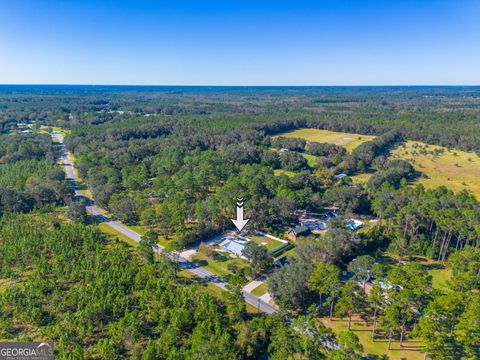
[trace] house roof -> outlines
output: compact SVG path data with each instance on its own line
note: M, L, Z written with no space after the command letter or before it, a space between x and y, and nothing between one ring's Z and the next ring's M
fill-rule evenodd
M222 248L238 256L243 256L243 251L245 248L246 243L241 243L234 240L228 239L223 241L218 245Z
M298 235L301 234L305 233L309 231L309 228L306 226L300 225L302 226L296 226L292 231L296 234Z

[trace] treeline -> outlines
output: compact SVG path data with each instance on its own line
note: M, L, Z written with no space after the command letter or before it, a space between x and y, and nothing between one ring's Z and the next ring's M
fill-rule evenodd
M439 260L445 260L450 252L461 249L466 246L472 246L477 249L480 247L480 207L476 198L470 193L463 191L456 194L444 187L426 190L420 185L413 187L404 187L397 191L388 185L384 185L372 195L372 210L377 214L382 231L385 235L392 239L391 248L400 255L422 255Z
M9 216L1 218L0 235L0 277L6 281L16 280L0 293L0 336L4 339L53 341L58 358L82 358L95 359L118 358L151 359L163 358L190 359L252 359L264 356L274 359L297 357L336 359L341 358L360 359L362 350L357 337L350 333L340 333L338 340L333 332L319 323L311 316L301 316L291 322L279 316L260 315L253 317L247 313L244 300L239 287L233 286L218 300L204 291L199 291L197 281L177 277L173 265L167 260L160 258L152 264L131 252L124 243L107 242L96 228L77 224L62 224L52 216L36 214L33 216Z
M151 119L162 117L187 117L210 129L220 126L241 126L264 130L270 135L302 127L309 127L365 134L380 135L392 130L398 130L406 138L468 151L479 151L480 133L477 126L479 113L479 89L474 87L440 88L392 88L388 87L356 88L230 88L186 87L180 88L156 87L83 87L79 86L63 87L9 86L0 88L0 132L14 129L17 122L37 121L36 126L45 125L75 128L80 125L93 125L113 123L132 117Z

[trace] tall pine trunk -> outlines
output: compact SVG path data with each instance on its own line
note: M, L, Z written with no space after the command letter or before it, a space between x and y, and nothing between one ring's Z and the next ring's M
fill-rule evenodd
M376 325L377 319L376 320L377 314L377 306L375 303L375 306L373 318L373 322L372 337L372 341L374 341L375 333L376 329Z
M392 335L392 331L393 330L389 329L389 337L388 346L388 350L391 350L391 345Z
M405 327L404 322L401 327L400 342L400 347L403 347L403 341L404 337Z
M430 257L434 258L435 256L435 248L438 234L439 230L438 226L437 225L435 232L435 234L433 238L432 245L432 256Z
M330 320L332 320L333 314L334 300L333 297L330 305Z

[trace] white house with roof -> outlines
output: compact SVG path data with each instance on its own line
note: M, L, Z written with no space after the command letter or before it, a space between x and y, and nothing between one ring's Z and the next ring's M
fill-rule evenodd
M244 241L239 239L233 238L227 238L219 244L219 247L224 250L229 252L236 256L241 258L245 258L243 255L243 251L248 243L250 241Z

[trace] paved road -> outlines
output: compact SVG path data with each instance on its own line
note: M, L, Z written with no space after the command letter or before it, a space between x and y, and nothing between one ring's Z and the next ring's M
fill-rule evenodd
M141 235L130 229L121 223L113 220L101 209L94 205L92 201L84 196L80 190L74 174L74 167L69 158L65 148L63 136L60 134L52 134L52 138L57 141L61 149L61 162L65 170L67 180L75 191L75 197L85 199L87 206L87 211L101 221L106 223L111 227L136 242L141 241ZM176 262L184 269L222 289L226 290L226 280L200 267L181 256L177 253L171 253L167 255L171 260ZM278 310L275 307L263 301L257 297L243 290L242 292L246 302L266 313L272 314ZM160 254L165 248L158 244L154 250Z

